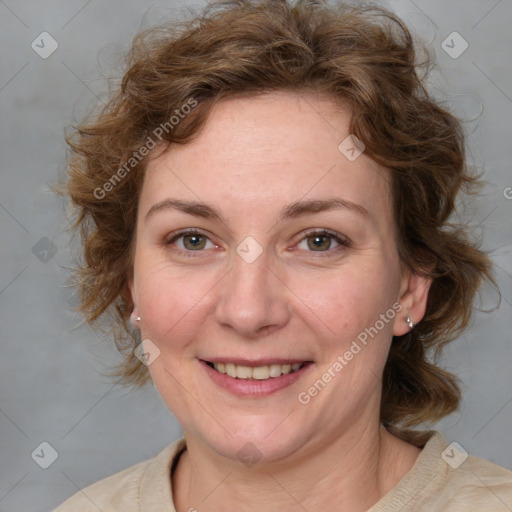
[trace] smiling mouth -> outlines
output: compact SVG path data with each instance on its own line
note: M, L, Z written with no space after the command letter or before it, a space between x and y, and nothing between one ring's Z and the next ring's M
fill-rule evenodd
M305 361L301 363L287 364L274 364L258 366L248 366L238 365L231 363L215 363L207 361L203 361L209 366L218 372L229 376L230 377L240 379L246 379L265 380L275 378L298 371L306 365L312 363L309 361Z

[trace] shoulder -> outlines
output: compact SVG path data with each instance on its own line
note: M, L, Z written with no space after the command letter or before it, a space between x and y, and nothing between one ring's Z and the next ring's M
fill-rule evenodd
M424 449L424 456L418 468L432 475L432 481L426 485L424 499L426 504L430 505L433 510L437 509L449 512L481 512L485 511L502 512L510 511L512 507L512 472L489 461L470 455L462 446L455 442L450 443L438 432L434 432Z
M468 454L464 448L455 442L449 443L439 432L431 431L428 439L412 468L397 485L372 508L370 512L389 512L399 510L403 512L429 511L458 512L510 512L512 508L512 472L489 461Z
M126 511L138 510L139 496L139 488L140 480L151 460L147 460L97 482L79 491L54 510L54 512L85 512L103 510L108 506L127 506Z
M451 456L460 458L452 467L448 464L445 487L447 510L453 510L482 511L489 510L506 512L512 510L512 472L489 461L474 456L468 455L449 444L444 454L445 460L449 460Z
M185 445L183 438L169 445L155 457L130 467L120 472L99 481L79 491L59 506L52 512L96 512L100 510L131 512L138 512L144 508L142 503L148 494L162 496L163 503L167 500L171 500L170 477L170 469L175 458L182 450Z

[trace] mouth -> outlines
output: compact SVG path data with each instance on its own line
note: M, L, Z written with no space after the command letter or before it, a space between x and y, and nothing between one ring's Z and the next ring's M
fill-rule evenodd
M278 363L274 363L256 366L250 366L239 364L224 362L219 362L203 361L211 368L221 374L227 375L232 378L243 379L266 380L276 378L293 373L298 371L311 362L309 361L298 362L282 364Z
M217 359L213 361L199 359L200 364L212 382L221 388L239 397L257 398L272 395L291 386L305 375L314 365L314 361L286 360L260 360L256 361L244 360L223 360Z

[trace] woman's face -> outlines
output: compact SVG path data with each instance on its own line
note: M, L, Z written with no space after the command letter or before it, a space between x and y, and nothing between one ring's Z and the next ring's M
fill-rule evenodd
M181 423L188 438L229 458L262 457L266 460L301 457L345 432L355 436L370 424L378 424L381 377L392 336L408 331L404 319L410 312L407 275L402 275L396 248L388 172L365 155L351 150L349 141L337 148L348 135L349 115L328 98L288 93L272 93L257 98L235 99L217 104L204 130L195 141L183 146L175 146L148 164L139 204L133 281L129 281L136 310L141 317L140 327L146 350L153 354L149 368L153 381L166 404ZM285 374L305 363L300 370ZM217 370L206 362L215 362Z

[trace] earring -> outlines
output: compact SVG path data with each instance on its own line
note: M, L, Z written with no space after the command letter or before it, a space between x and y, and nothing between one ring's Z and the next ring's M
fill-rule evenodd
M137 315L138 316L134 316L136 315L135 310L131 312L130 318L130 322L133 328L137 329L139 328L138 325L140 323L141 317Z
M411 318L409 317L408 316L405 320L407 324L411 330L413 329L415 325Z

